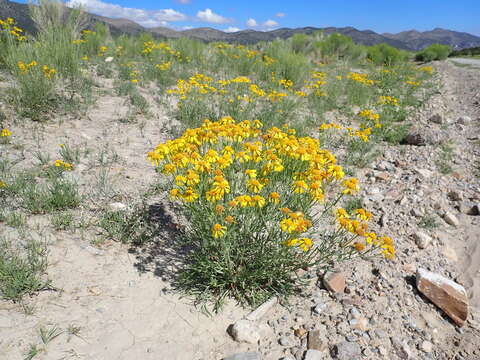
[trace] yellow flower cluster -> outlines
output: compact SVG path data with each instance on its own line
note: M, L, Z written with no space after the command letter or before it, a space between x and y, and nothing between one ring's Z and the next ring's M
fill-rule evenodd
M9 130L5 128L6 129L2 129L2 131L0 133L0 137L10 137L12 134L13 133Z
M16 26L15 25L15 21L13 18L9 17L5 20L0 19L0 30L1 32L5 32L12 36L18 41L22 41L26 40L26 36L22 35L24 31L20 28Z
M434 71L433 67L431 66L422 66L424 67L420 67L419 70L424 72L428 74L432 74Z
M357 251L362 252L368 247L366 246L382 249L382 254L387 258L393 258L395 254L395 249L393 241L389 236L379 236L374 232L368 230L368 223L372 218L372 214L364 209L358 209L354 211L353 215L348 214L346 210L342 208L336 208L336 220L339 227L363 240L356 240L351 244Z
M223 43L219 43L215 45L215 47L221 55L237 60L243 57L254 60L254 64L258 63L262 63L263 65L268 66L275 62L275 59L268 56L257 51L248 49L243 45L238 45L234 46L231 44Z
M188 62L191 60L187 57L183 58L181 53L178 51L173 49L167 44L163 42L157 43L153 41L148 41L143 43L144 47L142 51L142 54L147 55L153 54L155 50L157 50L162 53L174 57L179 61L181 62L183 61Z
M420 85L421 83L420 81L408 80L404 82L409 85L410 85L415 88L416 87Z
M7 187L7 185L4 181L0 180L0 189L3 188Z
M73 164L66 162L63 161L59 159L58 159L54 161L54 166L58 168L62 168L64 170L69 171L73 170Z
M357 137L365 142L369 142L369 137L371 134L371 128L367 127L362 129L354 129L351 127L344 127L341 125L333 123L322 123L319 129L322 132L331 129L335 129L341 131L346 131L350 137Z
M341 166L337 165L335 157L328 151L320 148L318 140L308 137L296 137L294 130L285 125L283 129L273 127L262 133L262 124L259 120L251 121L247 120L237 123L232 117L224 117L217 121L205 120L201 127L194 129L187 129L179 138L162 143L149 152L147 157L164 174L172 176L173 184L170 195L175 198L193 206L207 207L214 206L216 215L228 211L228 215L220 225L227 228L212 228L213 237L220 237L236 217L239 211L256 210L268 206L281 206L283 197L279 189L288 193L286 200L293 196L305 197L305 201L323 201L325 197L325 187L339 180L343 179L345 175ZM308 230L313 225L302 213L277 209L289 215L278 224L286 232L300 234ZM358 191L357 179L351 178L342 183L343 194L352 194ZM291 244L308 246L308 242L299 241Z
M296 233L300 234L305 232L313 226L312 221L305 218L305 215L301 212L293 212L288 209L289 208L285 208L279 211L287 212L288 216L280 221L280 227L283 232L287 232L291 234Z
M364 85L370 86L374 84L375 82L374 80L370 79L368 79L368 75L363 73L350 72L347 76L347 78L356 82L360 83Z
M21 72L21 73L25 74L29 73L32 69L37 67L38 63L34 60L27 64L20 60L17 64L18 67ZM56 70L53 68L51 68L47 65L43 65L41 68L44 76L46 77L44 78L50 79L56 74Z
M161 71L166 71L170 69L172 64L172 62L170 61L159 64L156 64L155 67L156 68Z
M305 81L305 88L308 89L313 90L313 95L321 97L326 96L326 93L321 89L322 85L326 85L326 74L325 72L313 71L312 74L312 79L314 80Z
M398 100L394 97L390 96L380 96L378 100L378 103L384 105L400 106L399 105Z
M287 246L292 247L296 246L303 250L305 252L309 250L313 246L313 242L311 238L307 238L303 237L304 238L296 238L288 240L285 244Z

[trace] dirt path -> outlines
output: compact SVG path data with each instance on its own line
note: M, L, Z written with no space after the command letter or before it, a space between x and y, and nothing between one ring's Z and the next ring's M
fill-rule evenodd
M480 59L468 58L450 58L452 59L448 59L452 62L471 66L475 68L480 68Z

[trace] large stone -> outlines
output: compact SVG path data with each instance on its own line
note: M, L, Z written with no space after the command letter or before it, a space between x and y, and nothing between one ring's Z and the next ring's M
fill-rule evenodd
M240 353L236 354L223 358L223 360L261 360L261 354L258 352L247 352L243 353Z
M345 273L341 272L327 272L323 277L323 284L327 290L328 290L333 293L343 293L345 289L346 285L346 278Z
M422 231L417 231L413 236L417 245L420 249L425 249L432 241L432 239L429 235Z
M458 326L463 326L468 316L468 301L467 294L463 286L453 281L438 274L419 268L416 275L416 285L419 291L437 306L445 312Z
M234 340L238 342L243 342L252 344L256 344L260 339L260 335L258 327L252 322L248 320L242 319L231 325L229 327L227 330Z
M361 359L361 349L359 345L357 343L345 341L336 345L335 346L334 352L335 354L335 358L341 360L354 360Z
M442 124L443 122L443 117L439 114L437 113L430 117L429 121L437 124Z
M270 310L272 308L276 305L278 301L278 297L274 297L272 298L261 305L255 310L248 314L245 318L248 320L252 321L256 321L260 319L267 314Z
M452 213L447 211L443 216L446 223L453 226L457 227L461 224L460 223L457 217L453 214Z
M325 359L324 355L321 351L315 350L310 350L307 350L304 357L304 360L321 360Z
M313 330L308 332L308 337L307 348L310 349L320 351L324 351L326 350L328 346L325 338L321 337L322 333L320 330Z
M458 118L457 121L458 124L467 125L465 124L471 123L472 119L470 117L466 116L462 116Z

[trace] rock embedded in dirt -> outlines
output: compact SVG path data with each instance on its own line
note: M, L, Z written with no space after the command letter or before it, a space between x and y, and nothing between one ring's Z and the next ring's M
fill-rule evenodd
M307 350L303 359L306 360L324 360L325 358L323 352L316 350L308 349L310 350Z
M266 315L278 302L278 297L274 297L265 302L256 309L250 313L245 317L248 320L252 321L256 321L260 319Z
M345 341L335 345L334 352L335 359L344 360L354 360L361 359L361 349L359 345L357 344L358 343Z
M110 210L113 211L125 211L127 209L127 205L124 204L120 202L113 202L108 205Z
M458 124L466 125L472 122L472 119L468 116L462 116L458 118L457 121Z
M439 114L437 114L439 113L435 114L429 118L429 121L437 124L442 124L443 122L443 117Z
M252 322L248 320L242 319L229 326L227 331L235 341L240 342L255 344L260 340L260 335L258 327Z
M313 309L313 312L318 315L324 312L324 311L327 307L328 306L324 303L317 303Z
M328 346L326 339L322 336L322 332L319 330L311 330L313 331L309 331L308 335L307 348L310 349L319 351L323 351L327 350Z
M433 344L431 342L427 341L423 341L420 345L420 350L421 350L426 353L431 353L433 350Z
M327 290L333 293L342 293L345 291L346 283L346 278L345 273L341 272L327 272L323 277L323 284Z
M459 326L463 326L468 316L468 306L469 308L467 294L463 286L441 275L419 268L416 274L416 285L418 290L437 306L441 309Z
M405 359L406 360L415 358L409 346L406 341L400 341L399 339L395 338L391 338L392 344L395 350L396 355L401 359Z
M415 240L415 242L420 249L424 249L432 242L432 238L429 235L422 231L417 231L413 236Z
M261 354L258 352L247 352L243 353L240 353L236 354L223 358L223 360L261 360Z
M466 209L466 214L469 215L476 216L480 215L480 204L476 204L472 206L469 206L467 210Z
M443 217L446 223L453 226L457 227L461 224L460 223L458 219L455 215L448 211L446 211Z

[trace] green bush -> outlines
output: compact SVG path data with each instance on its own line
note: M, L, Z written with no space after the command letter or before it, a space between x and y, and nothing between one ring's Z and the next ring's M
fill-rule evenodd
M404 62L408 60L409 54L406 52L384 43L382 44L375 45L367 48L367 58L371 61L376 65L385 65L389 66L398 64Z
M415 58L417 61L428 62L436 60L445 60L449 55L451 51L451 47L447 45L437 44L432 44L420 52L416 54Z

